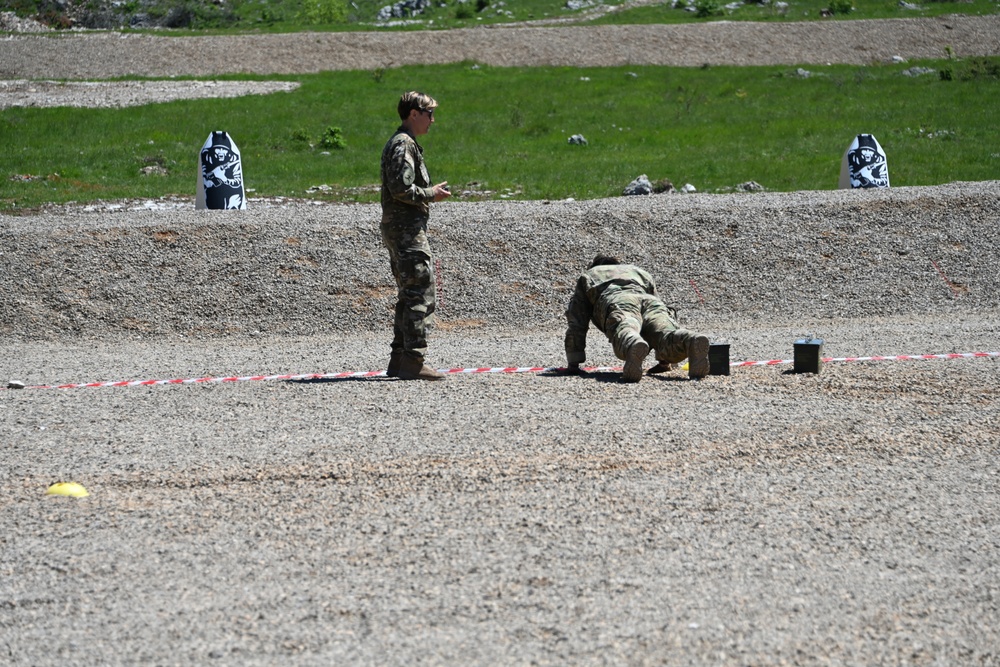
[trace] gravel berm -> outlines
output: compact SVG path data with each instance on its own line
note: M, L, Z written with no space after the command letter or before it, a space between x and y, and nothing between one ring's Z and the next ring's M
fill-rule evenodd
M48 208L23 216L0 216L2 372L30 388L0 390L0 663L14 665L996 665L1000 664L1000 360L996 357L826 363L819 374L793 374L789 364L733 368L731 375L690 382L682 370L624 385L616 371L459 374L434 384L371 378L248 381L110 388L40 389L40 384L378 370L386 363L393 287L377 234L377 206L253 200L245 212L195 211L191 201ZM823 338L825 357L1000 352L999 181L871 191L662 195L575 202L447 202L434 207L431 233L443 299L429 354L437 367L561 366L564 307L576 275L599 249L615 252L649 268L685 323L731 345L732 361L790 360L794 341L809 334ZM77 481L91 493L86 499L45 495L54 481ZM589 364L618 365L600 334L591 333Z

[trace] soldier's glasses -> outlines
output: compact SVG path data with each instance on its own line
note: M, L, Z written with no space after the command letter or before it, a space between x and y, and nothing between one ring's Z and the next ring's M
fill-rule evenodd
M421 111L419 112L427 113L430 118L433 118L434 113L434 109L421 109L423 108L417 110Z

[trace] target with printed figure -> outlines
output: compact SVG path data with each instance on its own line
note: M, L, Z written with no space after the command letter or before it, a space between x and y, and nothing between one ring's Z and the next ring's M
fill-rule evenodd
M839 185L839 189L864 188L889 188L889 178L886 155L876 138L870 134L860 134L855 137L843 156Z
M212 131L200 152L196 202L196 209L246 209L246 202L240 150L225 131Z

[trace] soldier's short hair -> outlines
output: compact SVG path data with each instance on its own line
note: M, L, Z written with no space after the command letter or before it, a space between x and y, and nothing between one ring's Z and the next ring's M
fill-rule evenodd
M620 259L611 255L599 254L594 257L589 268L593 268L602 265L616 265L624 263Z
M397 110L401 120L406 120L414 109L425 111L435 109L438 105L436 100L428 95L418 91L410 91L402 94L398 104Z

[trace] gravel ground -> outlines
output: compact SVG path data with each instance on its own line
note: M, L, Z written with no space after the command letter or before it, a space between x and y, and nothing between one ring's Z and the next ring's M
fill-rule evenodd
M3 431L0 650L10 664L596 664L998 664L999 360L979 359L829 363L819 375L788 375L788 366L743 368L693 383L681 371L626 386L609 370L572 378L549 373L460 375L431 386L382 378L0 392ZM731 344L732 360L790 359L793 340L814 332L831 356L996 351L1000 328L995 230L1000 216L1000 182L883 191L638 197L591 202L449 203L435 207L433 235L445 300L430 350L439 367L557 366L563 363L561 313L575 272L600 248L614 249L650 267L689 324ZM51 210L32 217L0 218L3 252L5 371L28 384L380 369L386 358L392 285L375 233L376 207L259 204L244 212ZM84 500L43 495L56 480L80 481L92 494ZM608 344L593 335L590 363L614 366Z
M828 363L819 374L790 374L788 365L748 367L693 383L680 371L626 386L612 370L572 378L555 373L465 374L431 385L375 378L221 383L157 387L1 390L0 405L4 450L0 486L0 662L15 665L117 664L1000 665L1000 388L997 357L971 359ZM815 333L830 357L999 351L1000 271L995 241L1000 215L1000 181L872 191L667 195L581 202L447 202L434 207L432 231L443 301L430 357L437 367L561 366L562 315L575 275L599 249L618 252L650 269L687 324L730 343L733 361L788 359L795 339ZM386 359L393 286L376 231L377 207L252 201L246 212L194 211L193 204L152 209L54 207L23 217L0 216L0 336L7 378L32 384L381 369ZM81 482L91 493L84 500L44 495L57 480ZM606 342L592 335L589 364L617 365Z
M151 104L180 99L226 98L257 94L267 94L292 91L299 87L299 82L267 81L127 81L101 82L34 81L23 79L0 81L0 109L11 107L54 107L58 106L118 108Z

